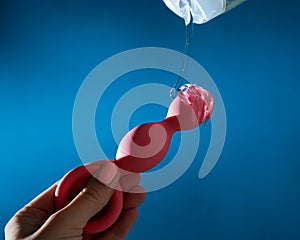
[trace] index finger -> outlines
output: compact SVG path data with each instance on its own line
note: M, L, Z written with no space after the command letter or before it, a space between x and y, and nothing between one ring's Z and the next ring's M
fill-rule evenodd
M58 183L57 182L54 184L36 197L30 202L25 206L30 207L36 208L45 212L50 215L56 211L54 201L54 193Z

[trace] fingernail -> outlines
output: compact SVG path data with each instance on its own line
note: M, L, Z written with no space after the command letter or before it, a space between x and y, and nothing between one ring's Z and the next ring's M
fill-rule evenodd
M141 179L140 174L136 173L131 173L126 175L125 175L120 178L120 183L123 191L125 192L129 192L130 190L131 189L139 184Z
M117 176L118 170L117 166L113 163L109 162L107 162L103 165L102 165L97 175L97 179L102 183L106 185L107 185L111 184L116 176Z

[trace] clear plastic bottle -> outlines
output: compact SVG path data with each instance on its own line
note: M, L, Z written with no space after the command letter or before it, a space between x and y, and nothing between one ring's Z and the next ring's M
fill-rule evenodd
M179 16L184 19L186 26L190 23L192 17L193 23L202 24L209 21L214 18L230 10L246 0L163 0L169 9Z

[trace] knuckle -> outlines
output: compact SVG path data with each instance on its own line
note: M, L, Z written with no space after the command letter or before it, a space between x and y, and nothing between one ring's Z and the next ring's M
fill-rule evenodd
M90 185L89 187L85 188L82 192L82 194L83 198L87 199L91 204L95 204L99 205L104 206L108 203L109 199L109 195L108 195L107 191L102 191L100 192L97 188L96 186Z
M51 215L48 219L48 221L53 223L54 222L65 222L67 220L65 215L64 212L65 211L59 211Z

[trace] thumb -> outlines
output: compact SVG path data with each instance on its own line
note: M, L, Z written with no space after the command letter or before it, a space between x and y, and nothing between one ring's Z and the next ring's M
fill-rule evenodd
M69 221L73 222L75 225L80 224L83 228L89 220L93 216L106 206L115 190L114 189L117 185L119 177L119 171L117 166L113 163L109 161L104 161L99 170L95 174L86 187L73 199L64 209L65 214L69 216Z

